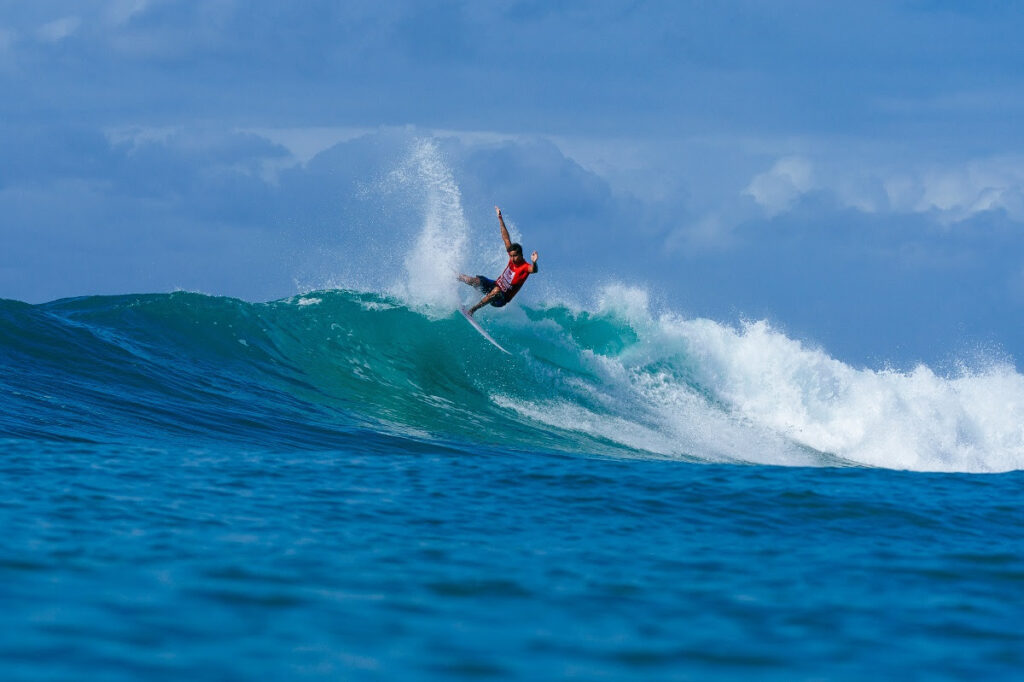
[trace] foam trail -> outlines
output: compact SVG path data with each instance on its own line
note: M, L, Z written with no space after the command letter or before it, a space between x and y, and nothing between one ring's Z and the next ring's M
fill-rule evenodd
M394 293L411 304L449 311L458 305L456 273L460 270L469 229L461 204L461 193L452 173L444 162L435 142L430 139L418 141L403 168L405 177L420 186L424 192L424 222L419 235L405 258L405 280L394 287Z

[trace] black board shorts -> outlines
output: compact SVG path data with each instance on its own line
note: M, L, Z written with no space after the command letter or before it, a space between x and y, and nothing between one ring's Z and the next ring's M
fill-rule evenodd
M495 281L481 275L476 276L479 281L477 288L486 295L490 293L497 285ZM496 307L503 307L507 302L503 291L499 291L498 295L490 301L490 305Z

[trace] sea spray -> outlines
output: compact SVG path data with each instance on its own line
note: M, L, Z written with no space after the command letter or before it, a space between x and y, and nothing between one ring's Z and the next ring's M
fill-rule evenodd
M376 151L387 160L362 179L336 179L322 168L318 169L325 184L338 182L336 200L307 208L311 239L302 245L303 261L295 266L293 280L297 293L331 289L370 291L395 297L436 315L449 313L457 304L455 276L463 266L469 228L462 209L461 192L436 140L417 138L406 132L394 131L378 142L383 147ZM322 229L330 234L316 236Z
M404 259L405 278L392 286L392 293L413 305L449 311L458 305L456 277L461 268L469 227L463 213L460 191L434 140L421 140L416 142L408 158L392 176L395 180L415 185L422 194L423 222L419 234Z
M641 456L660 456L703 461L794 465L839 464L843 462L791 440L769 428L732 414L713 392L695 381L695 371L684 344L664 342L660 329L661 321L649 313L649 295L646 290L618 283L597 288L597 307L593 312L558 304L545 314L532 316L541 325L556 319L560 324L550 342L575 342L573 366L575 375L560 379L566 386L557 400L494 398L501 404L534 421L569 432L576 432L610 441ZM533 348L542 365L551 363L546 350ZM543 367L534 367L538 373L544 373Z
M1024 467L1024 378L1007 365L998 364L946 378L921 365L910 371L856 369L775 330L765 321L746 323L736 328L709 320L687 320L673 314L660 317L652 342L682 345L695 370L694 378L724 404L733 415L770 430L796 443L864 465L928 471L1004 471Z
M535 325L557 320L560 331L577 344L576 366L588 368L589 374L572 378L576 394L554 401L500 398L505 406L530 419L570 431L585 431L643 452L702 459L795 465L811 463L857 464L909 470L991 472L1024 468L1024 378L1009 365L996 363L944 377L922 365L908 372L854 368L778 331L762 320L733 326L706 319L688 319L673 313L654 315L647 310L647 293L638 288L615 284L598 290L598 304L593 312L561 305L533 315ZM544 364L550 362L545 348L533 348Z

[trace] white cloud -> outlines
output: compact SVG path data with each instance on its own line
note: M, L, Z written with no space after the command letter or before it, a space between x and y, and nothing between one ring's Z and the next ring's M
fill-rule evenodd
M920 179L921 196L911 209L920 212L938 210L954 221L963 219L982 211L1004 209L1013 219L1024 219L1024 161L1017 159L990 159L968 163L962 167L949 169L933 169L924 173Z
M977 213L993 210L1004 210L1013 220L1024 220L1024 158L998 157L965 161L957 164L937 165L907 169L880 169L866 171L856 182L851 175L844 176L841 172L835 173L830 185L842 205L859 209L867 213L936 213L943 222L949 223L964 220Z
M129 22L132 18L146 10L150 4L150 0L112 0L107 7L106 15L109 22L116 26Z
M924 195L924 188L918 179L908 172L900 172L887 177L882 182L887 201L886 206L898 211L910 211L913 206L918 205ZM848 199L848 203L854 203L854 200Z
M743 192L754 200L769 217L789 211L803 195L812 190L828 191L839 205L866 213L935 213L943 223L959 222L983 211L1004 210L1013 220L1024 220L1024 158L1008 157L969 160L954 164L900 168L889 165L871 167L862 160L847 158L815 159L813 163L804 157L788 156L779 159L769 170L754 177Z
M247 128L239 128L234 132L255 134L286 148L298 163L306 163L321 152L339 143L345 142L376 131L376 129L371 128L314 126L304 127L276 128L267 127Z
M813 169L810 161L802 157L790 156L778 160L769 171L755 176L743 193L752 197L771 216L777 215L791 208L798 198L813 188Z
M61 41L74 34L79 28L81 24L81 20L76 16L68 16L50 22L43 25L37 30L36 35L41 41L51 43L56 43Z

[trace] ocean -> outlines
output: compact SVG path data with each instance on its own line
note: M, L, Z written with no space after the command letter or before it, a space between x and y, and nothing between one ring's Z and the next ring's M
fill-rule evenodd
M77 298L36 305L0 300L0 676L5 680L392 680L525 679L717 680L1020 679L1024 663L1024 376L998 362L940 374L924 366L902 370L855 368L762 322L733 325L654 311L640 290L609 286L591 308L530 300L477 316L512 356L495 350L450 307L411 302L399 294L329 289L262 304L186 292Z

